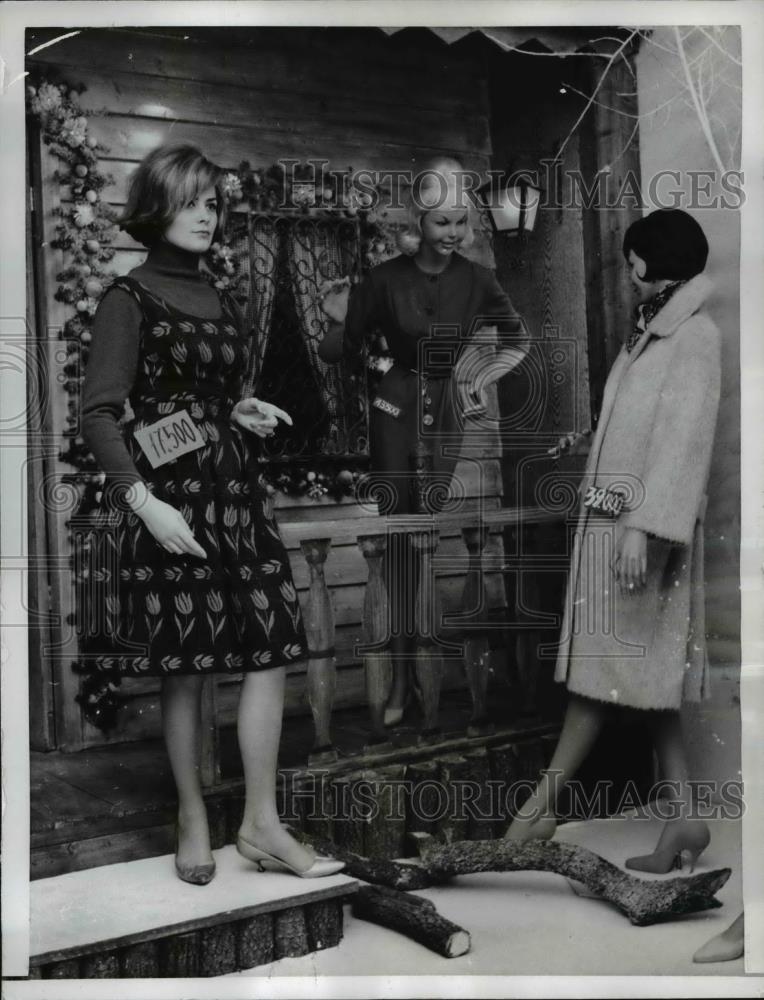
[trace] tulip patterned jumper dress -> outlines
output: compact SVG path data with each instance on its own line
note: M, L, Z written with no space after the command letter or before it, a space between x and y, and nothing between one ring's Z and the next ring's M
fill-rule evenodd
M137 368L129 398L135 419L122 427L124 443L136 470L154 496L179 509L207 557L169 554L155 539L139 517L117 498L120 491L106 489L93 522L89 586L79 602L84 636L80 650L90 669L134 675L233 673L270 669L304 659L308 655L303 623L287 555L259 477L256 436L228 420L238 399L248 354L236 306L226 293L220 295L222 314L218 320L202 319L177 309L130 275L112 284L137 299L142 315ZM185 410L205 444L153 469L134 432Z

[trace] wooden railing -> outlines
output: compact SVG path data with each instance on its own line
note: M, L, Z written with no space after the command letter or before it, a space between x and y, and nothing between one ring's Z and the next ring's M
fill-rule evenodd
M387 740L383 717L392 674L390 653L387 648L389 613L389 601L381 567L389 535L402 532L411 535L413 558L419 558L418 581L414 619L416 638L416 676L423 713L421 736L425 740L437 731L444 655L457 655L462 659L472 703L470 730L476 734L487 725L486 697L490 647L487 628L485 574L506 569L506 556L488 555L484 552L490 529L512 527L525 530L528 526L563 521L566 514L533 508L508 508L470 513L431 515L398 515L324 521L320 525L291 523L280 526L287 547L299 546L310 568L310 584L305 612L309 648L308 693L315 729L312 761L328 761L336 757L330 734L337 673L333 654L334 622L332 605L323 569L333 546L357 542L369 570L363 606L363 644L356 649L364 664L369 722L369 744ZM466 571L459 614L441 615L435 582L439 568L438 547L441 533L460 529L465 548L463 563ZM532 655L527 629L520 629L504 638L514 642L521 677L533 672L527 661ZM453 570L454 563L451 555L447 565ZM315 537L318 526L322 537Z
M392 677L391 653L388 649L390 610L382 563L390 535L397 533L409 533L419 566L414 622L416 637L416 677L423 716L418 738L423 742L437 738L444 656L454 656L462 662L473 706L466 736L477 736L489 730L486 696L490 670L491 630L501 629L501 644L512 648L523 690L522 713L533 712L538 629L547 623L540 619L534 624L520 608L509 609L525 622L519 627L487 621L485 574L505 572L514 561L502 552L486 554L486 544L491 530L513 528L526 533L538 526L564 522L568 512L525 507L484 510L454 514L348 517L334 520L281 523L280 530L286 548L300 551L309 569L308 593L303 609L308 642L307 693L314 724L314 741L308 764L316 767L332 763L338 756L332 737L332 717L337 683L334 610L324 571L334 547L357 544L366 562L367 573L362 616L362 640L355 652L363 663L367 706L369 715L367 749L383 748L390 735L384 724L384 712ZM465 551L458 567L465 572L459 613L441 614L435 582L440 568L455 569L454 556L439 565L438 548L441 534L461 533ZM209 788L219 781L214 684L206 684L203 716L205 720L202 765L203 783ZM515 569L522 573L524 555L514 558ZM565 561L554 560L556 569L564 570Z

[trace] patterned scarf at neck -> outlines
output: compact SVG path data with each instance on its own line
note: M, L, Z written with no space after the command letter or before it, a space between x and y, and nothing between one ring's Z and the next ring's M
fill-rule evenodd
M635 325L626 344L627 350L630 353L651 321L673 296L679 288L686 284L686 280L678 280L668 284L649 301L638 306L635 312L636 318Z

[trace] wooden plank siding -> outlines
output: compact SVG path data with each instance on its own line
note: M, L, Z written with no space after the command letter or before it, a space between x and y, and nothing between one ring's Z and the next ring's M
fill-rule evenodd
M528 55L517 58L509 78L506 62L494 57L489 61L491 125L496 168L538 171L545 196L537 215L535 229L523 240L498 235L494 247L498 276L519 312L525 317L535 342L536 379L528 377L527 368L511 375L500 384L500 411L511 427L521 430L506 447L503 467L505 503L509 506L541 504L536 485L545 475L559 470L546 452L562 433L589 428L589 382L586 293L584 284L585 252L582 211L565 204L567 191L564 179L580 168L580 128L569 139L558 172L544 167L543 162L553 160L582 109L584 101L564 85L589 93L587 59L556 60ZM507 104L505 94L521 88L534 99Z
M331 168L399 169L419 165L440 152L458 156L467 168L489 169L492 155L486 80L479 59L455 53L423 32L398 41L371 30L319 29L251 29L251 39L224 40L218 32L193 29L181 34L166 29L89 30L36 54L32 66L74 86L85 85L82 106L103 111L91 120L91 132L110 149L101 160L114 179L103 195L115 207L124 204L126 182L136 163L150 150L165 141L194 142L223 166L234 168L243 160L264 167L283 157L329 159ZM364 702L364 676L352 649L359 638L366 565L356 544L332 548L325 570L337 618L338 706ZM471 496L481 494L489 506L499 505L502 492L499 434L494 427L465 446L466 461L457 468ZM159 679L126 680L122 689L129 699L113 741L142 739L159 733ZM104 742L103 734L84 723L73 700L77 684L67 662L61 662L57 701L59 716L58 745L66 750ZM322 519L352 510L325 503L315 505L280 497L276 512L281 520L316 520L318 536ZM115 239L114 271L124 273L142 261L145 250L123 233ZM291 671L287 689L287 712L308 711L302 665ZM54 164L48 160L43 184L48 242L54 225L48 211L57 199L68 200L69 190L50 181ZM230 678L218 678L219 721L233 723L237 684ZM48 252L48 322L62 323L65 309L51 298L61 253ZM444 602L455 607L461 595L463 569L443 580ZM502 576L493 572L487 581L490 605L502 608L507 603ZM301 599L306 597L307 569L298 548L289 553ZM59 551L68 551L62 517L57 517L52 538ZM61 580L57 600L63 615L72 601L71 589ZM460 537L444 538L441 551L465 554ZM490 241L482 238L475 255L492 264ZM447 671L446 686L462 682L455 664ZM28 32L28 48L46 39L44 31ZM66 401L57 389L60 411L55 418L62 430ZM501 534L496 533L488 550L501 552ZM496 391L491 389L490 415L498 415ZM56 474L72 470L56 463Z
M39 207L30 194L39 186L39 156L29 156L27 166L27 182L28 186L26 248L27 260L27 312L28 336L33 338L27 346L28 448L27 488L28 552L34 561L49 552L46 507L41 498L45 495L46 451L50 445L49 408L43 404L49 395L45 349L46 337L41 317L46 316L45 293L41 294L39 276L44 268ZM45 651L50 642L52 617L49 568L44 560L28 573L30 747L34 750L49 750L55 746L53 679L50 661ZM29 146L37 148L37 135L31 135Z
M69 314L66 306L53 297L58 284L56 276L64 266L64 256L61 250L50 247L57 220L54 212L60 202L56 185L49 180L58 163L42 143L39 148L41 181L40 216L42 244L46 251L40 255L40 267L36 283L39 294L45 297L37 303L44 320L38 325L42 339L37 346L46 359L49 382L49 404L45 410L45 425L49 443L44 473L47 485L45 491L48 553L51 557L50 579L50 648L47 654L47 663L52 675L55 694L54 711L56 747L73 749L87 744L89 727L75 699L79 689L79 680L69 666L77 657L77 642L73 627L68 620L74 609L74 597L72 573L66 561L71 551L69 532L67 523L73 512L74 499L65 489L61 490L62 503L56 502L57 484L73 469L59 460L58 455L65 443L64 432L67 428L67 398L62 387L66 359L65 346L59 335ZM97 740L100 734L94 729L91 736Z

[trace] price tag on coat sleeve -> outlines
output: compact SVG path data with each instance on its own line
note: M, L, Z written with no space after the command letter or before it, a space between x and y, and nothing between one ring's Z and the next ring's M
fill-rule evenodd
M205 442L196 425L186 410L180 410L163 418L144 428L135 431L134 436L153 468L159 467L189 452L205 446Z

